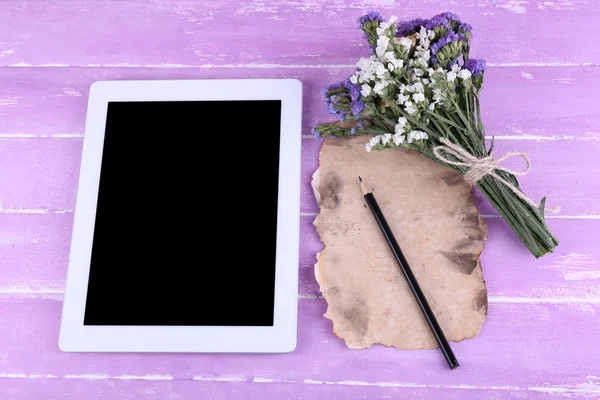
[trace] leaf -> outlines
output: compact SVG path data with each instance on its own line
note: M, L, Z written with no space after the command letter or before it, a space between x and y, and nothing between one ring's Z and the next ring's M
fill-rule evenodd
M487 156L490 156L492 152L494 147L494 142L495 138L496 137L492 136L491 143L487 154L489 155Z

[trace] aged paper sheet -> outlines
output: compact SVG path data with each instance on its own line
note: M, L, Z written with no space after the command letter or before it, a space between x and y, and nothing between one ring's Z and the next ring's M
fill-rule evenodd
M485 320L487 309L487 293L479 257L488 234L485 222L478 214L469 186L459 174L416 153L397 149L367 153L364 146L369 137L325 140L320 153L320 166L313 178L313 186L321 210L314 223L325 247L317 256L315 274L328 305L325 317L333 321L333 331L351 348L367 348L376 343L403 349L432 349L437 345L391 253L364 200L358 181L359 174L376 197L448 340L457 341L476 336Z

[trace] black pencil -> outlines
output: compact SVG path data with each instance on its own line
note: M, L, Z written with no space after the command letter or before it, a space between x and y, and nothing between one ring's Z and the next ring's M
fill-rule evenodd
M373 194L369 191L367 191L361 177L359 177L361 188L365 199L394 256L426 320L451 370L457 368L459 364L447 340L418 283L393 234Z

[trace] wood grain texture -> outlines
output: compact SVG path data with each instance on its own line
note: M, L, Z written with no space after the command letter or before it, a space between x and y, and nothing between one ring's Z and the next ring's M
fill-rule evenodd
M486 0L470 0L459 2L448 0L432 1L408 0L398 4L390 0L344 1L312 0L307 2L280 0L252 0L245 2L230 0L216 2L179 0L85 1L78 2L66 1L4 0L0 17L0 33L1 65L41 65L58 66L127 65L134 66L153 65L194 66L208 64L347 64L365 53L365 44L357 28L356 18L375 8L386 15L395 14L402 19L431 16L444 11L453 11L476 28L472 55L492 63L514 63L579 64L600 62L600 49L588 37L595 37L600 10L596 1Z
M0 194L0 211L4 210L43 209L72 210L74 206L75 195L78 177L82 139L69 140L51 139L20 139L18 140L0 140L0 180L2 187Z
M499 218L487 218L488 238L481 256L482 269L488 290L490 302L573 303L585 302L600 303L600 262L597 239L600 235L600 220L551 219L547 222L551 230L561 241L555 252L537 260L531 256L504 221ZM323 248L312 224L313 217L306 217L302 219L300 267L300 294L308 296L320 296L319 287L315 279L313 266L316 261L315 254Z
M546 213L550 216L583 216L600 215L600 183L595 179L600 173L600 163L598 156L600 149L600 141L581 142L569 140L557 141L497 140L494 146L494 154L498 157L510 151L520 151L526 153L532 162L531 171L525 176L519 178L521 188L535 201L540 201L543 196L547 196L548 206L558 205L562 208L558 214ZM302 166L303 181L301 191L303 212L318 212L318 206L314 198L310 184L310 177L318 167L318 154L321 144L319 140L307 140L303 143ZM476 196L479 200L477 205L481 214L498 215L488 201L476 191ZM517 160L507 160L503 165L521 171L525 168ZM578 162L565 162L565 158L572 160Z
M394 386L411 386L435 388L471 388L512 387L529 392L537 391L526 388L585 390L591 397L599 392L597 377L600 355L597 351L600 304L563 305L557 304L490 304L488 320L477 339L454 343L453 347L461 364L460 368L450 374L438 351L395 351L379 346L364 350L349 350L331 332L331 323L322 317L327 304L322 300L300 300L298 346L294 352L281 355L239 354L89 354L63 353L56 347L62 302L51 300L0 301L0 369L4 375L14 374L69 377L73 379L117 377L152 377L156 379L249 381L256 378L304 382L365 382L377 387ZM481 398L474 392L468 398Z
M474 399L481 400L521 400L525 399L548 400L558 400L562 398L591 400L595 394L586 389L574 388L570 389L535 387L531 388L503 387L486 388L482 387L428 387L416 384L380 385L362 381L330 382L311 380L307 382L291 380L279 381L269 378L256 377L241 381L236 380L214 381L194 381L189 379L166 381L141 380L135 379L125 380L118 378L104 379L63 379L59 378L9 379L0 382L0 394L4 399L59 400L94 400L117 399L121 400L160 399L176 400L181 399L242 400L283 400L287 399L302 400L324 399L331 400L386 399L433 399L456 400Z
M0 138L0 177L5 189L0 194L1 209L29 209L72 210L75 204L75 193L80 161L81 139L41 138L12 140ZM518 150L527 153L533 164L532 169L528 175L520 178L521 187L536 201L547 195L549 205L560 205L561 210L556 216L600 216L600 183L593 178L600 173L600 163L597 158L600 147L600 141L581 141L565 140L561 141L497 140L495 146L494 153L499 156L509 151ZM318 152L322 142L307 138L302 145L302 167L301 212L314 214L318 209L310 183L311 176L318 167ZM498 215L487 201L480 199L478 206L482 214ZM519 170L524 166L508 161L506 165ZM565 155L578 163L563 163Z
M592 0L407 0L399 3L391 0L252 0L246 1L136 0L54 1L8 0L0 2L0 400L67 399L310 399L561 399L600 399L599 311L600 305L600 253L596 242L600 232L600 192L599 171L600 116L596 97L600 87L599 2ZM437 351L403 352L376 347L365 351L350 351L333 334L313 275L314 254L322 248L311 223L317 210L309 183L317 164L319 141L303 140L299 339L297 351L286 355L63 354L57 343L89 84L100 79L299 78L304 84L303 135L310 135L310 127L329 118L318 89L348 76L358 58L368 52L355 23L356 17L372 9L404 18L426 17L445 10L455 12L474 26L473 56L489 61L482 103L487 133L497 137L496 154L515 149L527 152L534 163L531 173L520 181L534 200L547 193L549 205L561 205L563 211L547 222L561 242L555 253L537 261L528 254L502 220L488 217L489 238L481 258L490 296L489 320L479 338L453 345L463 366L449 374ZM155 213L173 212L167 204L159 204ZM481 211L492 216L496 213L483 201ZM178 132L165 132L175 140L185 140Z
M600 235L600 220L553 219L548 221L550 228L562 241L556 252L538 260L534 259L514 236L512 232L500 218L487 219L489 237L482 254L482 265L491 302L600 303L600 258L598 252L597 239ZM61 298L64 291L72 226L72 213L50 214L0 214L0 296L4 298ZM303 297L314 298L320 295L313 268L317 252L323 248L312 224L313 216L301 217L301 248L299 260L299 294Z
M303 118L303 134L310 135L310 129L317 124L331 119L319 93L320 89L333 82L347 78L354 70L350 65L346 67L324 68L190 68L184 69L152 68L0 68L0 137L25 135L40 136L82 136L84 131L88 89L93 82L99 80L254 78L296 78L302 80L304 91ZM518 137L530 140L559 140L567 138L578 140L600 140L600 115L595 102L597 94L600 90L600 68L582 67L490 67L486 72L484 88L482 92L482 106L483 118L488 134L507 139Z

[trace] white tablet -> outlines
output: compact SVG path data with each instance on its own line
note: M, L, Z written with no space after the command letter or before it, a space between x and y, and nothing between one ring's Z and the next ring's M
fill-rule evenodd
M267 80L110 81L94 82L90 90L59 345L63 351L103 352L290 352L296 344L297 309L302 85L295 79Z

